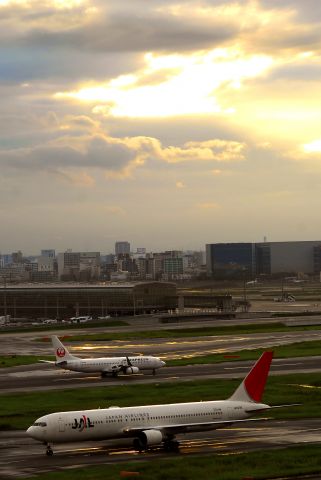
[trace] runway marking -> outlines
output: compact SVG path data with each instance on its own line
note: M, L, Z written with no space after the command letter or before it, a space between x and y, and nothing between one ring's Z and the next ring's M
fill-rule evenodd
M31 371L33 370L27 371L28 370L21 372L10 373L6 374L11 377L19 378L24 377L28 377L37 376L42 377L50 375L54 376L55 375L59 372L47 370L46 371L42 370L37 370Z
M306 385L302 384L288 384L289 386L293 386L309 389L321 389L321 386Z
M280 362L278 366L282 366L280 367L287 366L293 366L304 365L304 362L290 363L284 363ZM274 366L276 366L275 364Z
M233 367L224 367L224 370L247 370L250 368L247 366L237 366Z

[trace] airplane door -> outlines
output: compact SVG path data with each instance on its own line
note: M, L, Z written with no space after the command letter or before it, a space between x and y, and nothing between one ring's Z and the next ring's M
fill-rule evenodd
M58 421L59 427L59 432L64 432L65 430L65 424L63 420L59 419Z

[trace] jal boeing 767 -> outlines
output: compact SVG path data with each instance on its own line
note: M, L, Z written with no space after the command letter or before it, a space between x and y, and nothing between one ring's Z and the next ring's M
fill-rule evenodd
M228 426L236 422L240 423L246 421L253 415L274 408L261 402L272 359L273 353L265 351L230 398L220 401L211 401L128 407L112 407L105 409L82 410L52 413L37 419L33 425L28 428L27 433L31 437L44 443L47 447L46 454L53 455L52 443L107 440L128 437L133 439L134 449L141 451L145 450L152 446L163 444L166 451L178 448L178 443L175 439L176 434L196 431L212 430Z
M166 365L160 358L152 356L129 356L113 357L91 358L86 359L77 357L71 354L70 353L65 345L64 346L57 336L51 336L52 342L56 358L56 361L41 360L41 362L53 364L63 369L79 372L92 373L100 373L103 378L109 374L115 377L120 373L127 375L137 374L141 371L150 370L155 374L156 370Z

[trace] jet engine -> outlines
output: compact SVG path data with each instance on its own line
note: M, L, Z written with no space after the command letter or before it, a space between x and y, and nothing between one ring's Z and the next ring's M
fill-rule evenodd
M126 375L137 374L139 372L139 368L137 367L130 366L126 367L124 372Z
M140 432L138 438L134 439L134 440L133 444L135 449L141 451L147 449L149 446L156 445L160 444L163 440L163 436L162 431L150 429L152 430L147 430Z

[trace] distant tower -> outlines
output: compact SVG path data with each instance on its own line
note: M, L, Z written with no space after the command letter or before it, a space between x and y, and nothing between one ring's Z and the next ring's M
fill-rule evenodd
M55 250L53 249L44 249L46 250L41 250L41 256L43 256L51 258L55 258Z
M126 241L119 241L115 243L115 252L116 256L120 254L129 254L130 252L130 243Z

